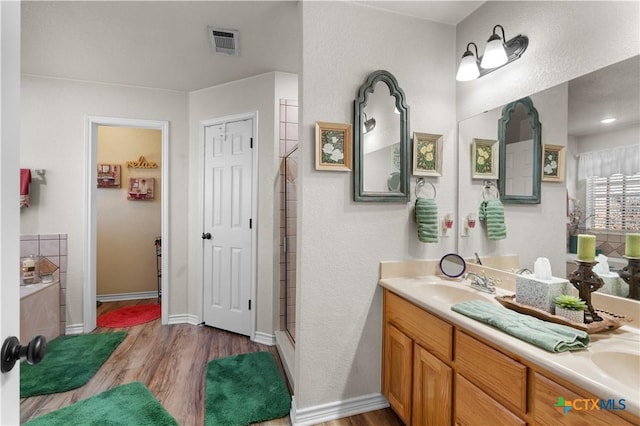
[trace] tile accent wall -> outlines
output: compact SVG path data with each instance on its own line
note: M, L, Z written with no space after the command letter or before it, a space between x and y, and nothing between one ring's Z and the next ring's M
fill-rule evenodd
M280 100L279 123L280 193L280 308L280 330L287 331L291 337L295 339L295 306L296 290L295 285L296 269L296 184L295 179L287 178L287 171L285 159L298 146L298 100ZM288 244L287 251L285 252L284 242L286 237ZM289 168L289 174L296 172Z
M53 278L59 280L60 284L60 335L65 335L66 329L66 299L67 277L67 234L40 234L38 235L21 235L20 240L20 265L18 265L19 270L24 259L32 256L37 259L39 257L45 257L60 268L54 273ZM39 283L39 277L35 280Z
M608 257L616 257L620 258L624 256L625 252L625 234L620 234L600 233L591 231L590 233L596 236L596 247L601 250L602 254Z

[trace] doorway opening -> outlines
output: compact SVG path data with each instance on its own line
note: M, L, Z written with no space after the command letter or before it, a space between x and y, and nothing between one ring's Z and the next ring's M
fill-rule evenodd
M148 129L160 132L161 148L161 157L159 182L155 182L155 177L135 176L129 173L120 176L122 189L128 194L126 197L136 203L144 203L157 196L160 196L160 235L154 235L148 243L148 249L141 256L148 252L153 265L156 265L155 246L155 238L161 238L164 248L159 269L163 271L160 279L159 294L163 295L161 323L168 324L168 306L170 293L168 287L168 258L170 246L168 228L169 173L168 140L168 121L96 117L87 117L87 145L85 163L85 177L86 199L84 219L85 248L84 252L83 313L83 330L86 334L96 328L97 273L98 269L97 253L98 249L98 163L98 137L101 128L115 128ZM130 159L132 166L140 165L141 160L140 156ZM114 164L101 164L106 172L110 176L107 166L112 170ZM127 168L126 162L122 164L115 164ZM155 184L152 189L150 183L152 179ZM144 195L139 191L144 186ZM150 165L146 160L146 168Z

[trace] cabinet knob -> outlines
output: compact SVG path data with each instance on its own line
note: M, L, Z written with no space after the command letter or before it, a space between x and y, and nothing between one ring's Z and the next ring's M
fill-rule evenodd
M202 239L211 239L211 233L202 233Z
M35 337L25 346L20 345L19 339L14 336L7 338L2 345L1 354L1 372L4 373L9 372L14 366L19 359L25 358L29 364L38 364L45 356L47 340L44 336L39 335Z

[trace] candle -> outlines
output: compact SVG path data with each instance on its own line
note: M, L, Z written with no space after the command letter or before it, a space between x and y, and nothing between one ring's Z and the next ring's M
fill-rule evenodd
M579 261L590 262L595 262L595 248L596 238L594 235L590 235L580 234L578 235L577 252L577 258Z
M640 258L640 234L636 233L627 233L625 239L625 256L629 257Z

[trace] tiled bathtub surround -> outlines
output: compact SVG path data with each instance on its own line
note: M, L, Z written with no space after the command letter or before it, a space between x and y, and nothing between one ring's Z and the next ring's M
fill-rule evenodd
M40 257L46 257L60 268L53 274L53 278L59 280L60 284L60 334L64 336L66 328L66 307L67 261L67 234L40 234L38 235L21 235L20 240L20 265L16 266L19 268L25 258L32 256L36 258L36 260ZM38 277L35 282L41 282Z

